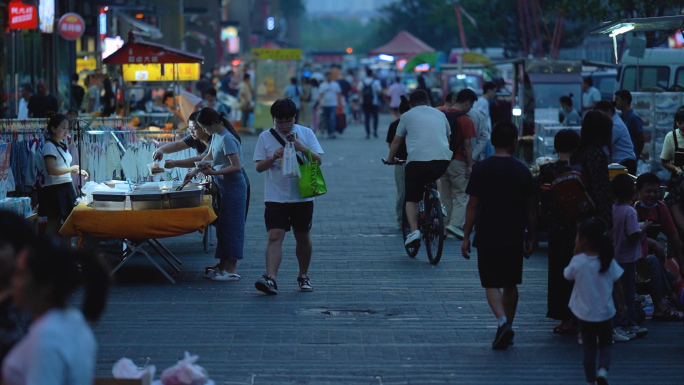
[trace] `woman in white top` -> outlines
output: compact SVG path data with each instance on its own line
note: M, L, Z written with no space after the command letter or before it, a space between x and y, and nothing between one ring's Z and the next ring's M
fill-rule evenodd
M613 243L608 234L608 229L603 219L593 218L586 221L579 226L575 242L575 255L564 271L565 278L570 281L575 281L573 291L568 305L575 316L579 319L584 351L583 363L587 384L607 384L607 379L611 358L612 332L612 320L617 310L612 298L624 298L619 279L624 271L613 258L614 252ZM599 353L599 368L597 374L596 363L597 349ZM613 289L620 291L618 295L613 296Z
M109 273L102 260L93 254L77 253L47 238L41 238L36 243L19 254L12 284L12 294L16 305L30 312L34 320L29 329L28 334L11 349L2 364L2 385L92 385L95 371L97 347L93 333L87 321L95 322L104 311L109 284ZM82 312L68 305L68 299L82 280L86 286Z
M55 236L61 226L62 220L67 218L75 205L76 195L73 187L71 174L79 174L79 165L71 165L72 157L67 148L66 139L69 132L69 120L63 115L59 114L51 117L47 126L47 139L43 146L42 152L45 165L45 179L43 188L38 191L38 212L39 216L47 217L46 235ZM89 173L82 169L81 174L87 178Z

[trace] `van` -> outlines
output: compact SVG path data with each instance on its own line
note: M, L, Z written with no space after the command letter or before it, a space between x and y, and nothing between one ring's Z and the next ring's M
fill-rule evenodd
M645 49L644 58L637 58L629 55L629 49L622 56L621 64L618 73L620 89L625 89L632 92L641 91L649 92L672 91L684 91L684 49Z

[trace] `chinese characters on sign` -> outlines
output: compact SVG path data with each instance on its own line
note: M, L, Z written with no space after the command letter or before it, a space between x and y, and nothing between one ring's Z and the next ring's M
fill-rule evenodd
M75 40L79 38L84 34L85 30L85 23L82 17L75 13L65 13L60 19L58 23L58 32L64 39L69 40Z
M37 7L29 5L26 5L19 1L11 1L9 4L9 29L34 29L38 28L38 18Z
M275 49L255 48L251 50L252 56L254 60L301 60L301 49Z

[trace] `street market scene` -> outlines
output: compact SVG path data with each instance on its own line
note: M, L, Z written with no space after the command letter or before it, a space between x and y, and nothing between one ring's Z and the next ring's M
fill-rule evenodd
M684 1L657 0L646 3L622 0L193 0L0 0L0 258L0 383L10 385L419 384L681 384L684 345Z

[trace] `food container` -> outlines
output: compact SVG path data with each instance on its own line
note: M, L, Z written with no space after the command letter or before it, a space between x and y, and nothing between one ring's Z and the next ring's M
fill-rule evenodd
M200 186L195 187L186 187L180 191L168 191L166 194L169 204L170 209L184 208L190 208L199 207L203 196L204 188Z
M159 184L159 189L161 189L163 191L169 190L173 187L174 183L174 181L160 181Z
M146 165L148 166L148 170L150 174L150 175L154 175L162 173L164 173L165 169L157 162L156 162Z
M92 193L93 201L93 207L95 210L112 211L122 211L125 209L126 197L127 195L125 191L108 191L104 192L100 191L95 191Z
M159 210L163 208L163 199L164 193L160 190L149 190L145 191L135 191L130 193L131 206L132 210Z

